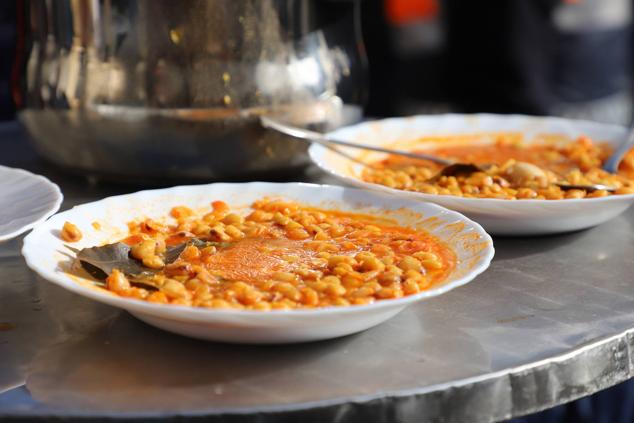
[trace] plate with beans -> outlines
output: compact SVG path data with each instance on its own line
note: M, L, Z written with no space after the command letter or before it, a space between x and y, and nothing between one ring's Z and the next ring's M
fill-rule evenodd
M327 339L361 331L385 321L413 303L436 296L470 281L487 268L494 253L491 237L478 225L460 214L431 204L351 188L297 183L276 184L255 182L242 184L214 184L145 191L85 204L52 217L24 240L23 254L29 266L45 279L78 294L126 310L147 323L172 332L203 339L244 343L283 343Z
M535 117L515 115L464 115L450 114L388 119L360 124L335 131L329 136L342 140L435 155L455 162L474 166L459 167L453 172L441 165L425 160L413 159L372 152L361 153L343 147L333 150L314 144L310 149L311 158L321 168L349 184L402 197L432 202L462 213L480 223L490 233L504 235L532 235L564 232L592 227L619 215L634 202L634 151L630 151L621 162L618 173L611 174L600 168L616 147L623 141L626 131L623 127L598 123L549 117ZM577 186L602 184L610 189L582 189Z

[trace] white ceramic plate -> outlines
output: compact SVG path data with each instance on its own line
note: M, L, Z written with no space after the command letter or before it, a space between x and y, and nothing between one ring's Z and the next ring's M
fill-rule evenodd
M63 197L59 187L44 177L29 172L21 169L0 166L0 242L11 239L30 229L39 223L44 221L58 210L61 204Z
M361 331L387 320L412 303L441 294L470 281L488 267L494 253L492 240L480 226L459 214L434 205L355 189L297 183L277 184L256 182L241 184L215 184L146 191L114 197L82 205L52 217L25 238L22 252L29 267L45 279L80 295L127 310L145 322L172 332L204 339L244 343L278 343L308 341L337 337ZM334 208L378 215L387 214L401 224L426 229L448 243L458 255L459 264L447 280L433 289L414 295L364 306L334 307L311 310L268 311L218 310L169 305L161 305L120 297L96 286L88 280L67 273L71 260L62 240L56 235L66 221L74 222L83 233L83 239L72 247L81 248L113 242L127 233L126 222L143 216L156 217L166 216L172 206L208 207L212 200L224 200L234 207L247 207L254 201L265 196L279 197L325 208ZM97 231L91 224L97 220L102 228Z
M564 200L512 200L469 198L443 195L434 195L404 191L362 181L359 177L363 169L362 165L319 145L313 144L309 151L311 158L319 167L349 184L396 195L400 197L432 202L462 213L477 221L490 233L502 235L533 235L565 232L592 227L613 218L627 209L634 201L634 195L621 195L590 199ZM449 114L447 115L417 116L405 118L395 118L365 123L340 129L328 134L337 139L389 147L412 148L416 139L423 136L470 134L516 131L524 133L528 142L537 134L560 134L573 138L583 135L589 136L595 140L607 142L614 146L619 145L625 134L625 127L584 121L547 117L534 117L515 115L495 115L485 114L467 115ZM365 160L378 160L385 156L379 153L362 153ZM359 157L359 150L341 149L352 157Z

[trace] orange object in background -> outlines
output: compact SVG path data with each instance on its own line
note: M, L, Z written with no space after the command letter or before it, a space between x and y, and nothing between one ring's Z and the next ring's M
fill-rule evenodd
M394 25L400 25L422 20L429 20L437 16L439 12L439 7L438 0L385 0L385 10L388 21Z

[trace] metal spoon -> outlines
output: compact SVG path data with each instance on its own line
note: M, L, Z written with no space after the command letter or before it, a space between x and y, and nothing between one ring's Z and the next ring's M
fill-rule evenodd
M605 162L602 167L602 169L609 173L616 174L620 163L625 155L634 145L634 124L629 129L624 141ZM563 189L580 189L589 191L602 190L610 192L616 191L615 187L598 184L583 185L573 184L565 184L557 184Z
M617 173L619 165L625 155L634 145L634 123L629 129L624 141L608 159L607 159L602 168L606 171L613 174Z
M447 166L455 164L453 161L439 157L420 153L416 153L400 150L389 149L360 143L352 143L331 138L317 132L301 128L294 127L280 121L262 115L260 119L263 127L273 129L284 134L310 142L322 145L328 147L335 145L390 154L411 158L428 160L439 164Z

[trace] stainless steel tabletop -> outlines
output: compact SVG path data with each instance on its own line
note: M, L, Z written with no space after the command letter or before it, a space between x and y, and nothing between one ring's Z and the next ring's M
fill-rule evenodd
M490 269L469 285L411 307L388 322L360 334L329 341L289 346L237 346L192 340L157 330L118 310L81 298L37 278L25 265L20 255L21 238L0 246L0 417L37 417L113 418L192 416L230 421L366 421L381 422L456 421L496 421L544 409L600 390L632 377L634 362L634 208L623 215L594 229L559 236L495 239L497 254ZM26 167L44 174L59 183L67 196L63 208L112 194L137 190L133 187L86 183L85 179L69 177L37 161L15 128L0 130L0 164ZM329 181L312 168L300 179L318 181Z

